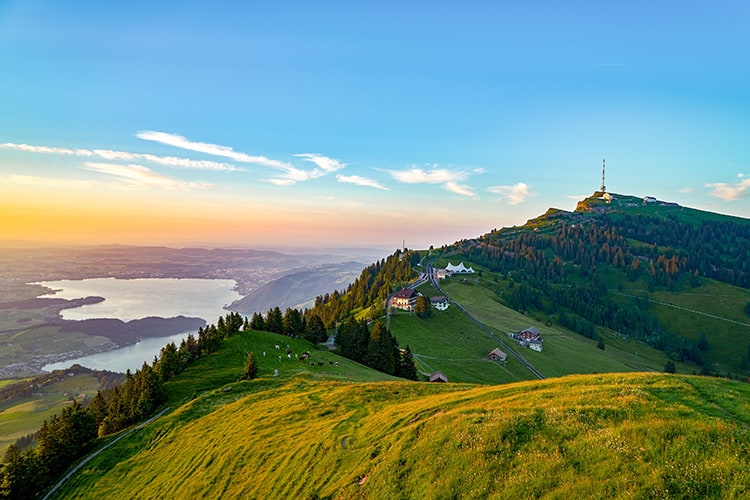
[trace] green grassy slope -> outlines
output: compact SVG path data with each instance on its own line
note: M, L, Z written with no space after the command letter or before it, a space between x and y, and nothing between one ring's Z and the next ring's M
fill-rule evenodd
M60 414L65 407L72 404L72 398L84 403L92 398L101 387L100 383L94 376L87 374L77 374L73 376L61 376L59 380L46 385L30 396L15 397L0 401L0 456L4 455L7 447L18 439L29 434L36 432L41 426L44 420L48 420L55 414ZM86 398L81 398L82 394L86 394Z
M492 331L500 335L519 331L530 326L536 326L540 331L544 339L544 351L540 353L516 346L520 353L547 377L561 376L578 373L592 373L642 371L662 371L668 359L664 352L651 348L645 344L619 338L614 333L601 329L600 333L604 339L605 347L603 351L596 348L597 342L565 329L554 323L548 325L543 314L524 315L501 304L498 299L497 284L483 273L483 277L475 278L465 281L453 278L444 281L441 285L451 297L457 301ZM692 373L696 367L676 362L678 373ZM513 345L512 339L508 339L507 343Z
M750 386L720 379L649 374L585 375L499 386L480 386L399 382L358 384L313 379L309 373L283 379L265 378L234 384L232 391L213 390L120 441L91 462L62 489L57 498L452 498L524 498L548 495L559 498L666 497L744 497L750 494L750 473L746 467L750 444Z

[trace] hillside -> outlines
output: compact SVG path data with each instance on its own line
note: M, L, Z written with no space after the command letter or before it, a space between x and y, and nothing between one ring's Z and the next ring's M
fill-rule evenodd
M552 209L522 226L492 231L475 239L458 242L432 253L435 268L451 262L464 261L479 271L477 284L481 285L481 294L490 293L494 301L532 318L553 330L569 330L591 340L640 342L663 352L671 362L692 365L693 372L747 378L750 364L750 221L689 208L653 199L614 194L607 200L599 193L579 202L574 212Z
M284 276L265 284L250 292L243 298L231 304L230 309L250 317L255 312L264 313L274 307L279 307L282 311L289 307L296 308L305 308L311 306L315 297L327 292L344 289L359 275L364 265L356 262L345 262L341 263L321 265L311 268L297 269Z
M357 383L315 380L304 374L281 380L264 377L251 382L233 383L231 391L216 390L205 394L120 441L93 460L60 491L56 498L187 498L208 497L247 498L437 498L460 497L521 498L549 495L567 498L602 497L743 497L750 494L750 475L745 464L750 448L749 386L714 378L661 375L619 374L578 376L497 386L412 383Z

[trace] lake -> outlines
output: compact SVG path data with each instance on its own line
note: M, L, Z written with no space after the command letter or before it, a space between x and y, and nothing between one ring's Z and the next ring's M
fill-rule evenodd
M235 280L217 279L149 278L136 279L96 278L95 279L50 281L35 283L55 290L49 295L67 300L92 296L99 296L105 299L101 302L60 311L64 320L80 320L98 318L115 318L126 321L152 316L167 318L181 315L189 317L198 317L212 323L228 312L222 308L243 297L234 290Z
M127 321L153 316L167 318L181 315L202 318L208 323L214 323L229 312L223 308L241 297L234 289L235 280L209 279L155 278L133 279L98 278L96 279L51 281L37 283L55 291L48 295L56 298L73 299L94 296L104 297L104 301L61 311L62 317L67 320L79 320L101 318L112 318ZM144 338L137 344L44 366L45 371L66 368L75 363L93 369L123 372L130 368L132 372L140 368L144 361L151 363L162 347L173 340L177 345L190 333L196 334L195 330L167 337Z

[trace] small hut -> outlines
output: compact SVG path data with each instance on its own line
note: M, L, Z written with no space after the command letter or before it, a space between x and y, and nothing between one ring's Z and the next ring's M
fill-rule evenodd
M505 353L498 348L496 348L492 350L488 356L490 360L503 362L506 361L507 357L506 353Z
M448 382L448 378L446 375L439 371L434 371L430 376L429 381L432 382L439 382L446 383Z

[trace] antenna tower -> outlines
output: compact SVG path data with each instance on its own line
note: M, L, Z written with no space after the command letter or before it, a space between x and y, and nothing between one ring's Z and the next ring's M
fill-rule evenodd
M605 159L603 159L602 168L602 179L601 192L604 194L606 192L605 181Z

